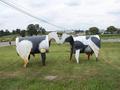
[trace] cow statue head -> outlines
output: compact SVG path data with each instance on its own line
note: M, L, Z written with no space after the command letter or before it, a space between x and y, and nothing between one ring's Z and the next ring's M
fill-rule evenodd
M52 32L48 34L48 38L50 40L48 41L55 40L58 45L60 42L57 32Z
M69 36L70 37L71 36L65 33L63 33L61 37L60 43L63 44L66 40Z
M69 42L72 46L74 42L73 37L74 36L64 33L63 33L61 37L60 44L63 44L65 42Z

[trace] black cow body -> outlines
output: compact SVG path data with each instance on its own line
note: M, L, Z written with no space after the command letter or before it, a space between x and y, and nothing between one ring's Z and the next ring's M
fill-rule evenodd
M31 42L32 44L33 45L30 53L33 54L40 53L39 46L40 43L44 40L45 40L46 36L33 36L29 37L21 37L19 38L19 42L24 41L22 40L27 40Z
M41 52L40 49L40 45L42 41L47 40L47 36L45 35L43 36L38 36L24 37L19 37L19 43L21 43L23 41L29 41L32 45L28 59L29 61L30 59L30 54L32 54L35 58L35 54L41 53L42 63L44 66L45 64L46 56L46 52L48 52L48 48L43 48L47 50L45 52ZM47 47L49 47L49 43L48 45L46 44ZM28 49L26 48L25 48L26 50ZM41 48L42 48L42 47L41 46Z

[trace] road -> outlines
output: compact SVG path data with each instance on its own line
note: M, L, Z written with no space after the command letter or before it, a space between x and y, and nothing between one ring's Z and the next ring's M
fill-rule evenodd
M118 39L103 39L100 41L105 42L120 42L120 38Z
M6 46L10 46L9 42L0 42L0 47ZM12 40L11 45L15 45L15 42L13 41Z

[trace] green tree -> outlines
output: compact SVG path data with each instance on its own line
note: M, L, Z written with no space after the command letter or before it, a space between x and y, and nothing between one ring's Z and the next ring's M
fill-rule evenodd
M40 26L39 28L39 24L35 24L35 28L36 28L38 34L42 34L41 31L42 33L41 28Z
M10 35L11 34L7 28L4 32L4 30L0 30L0 36Z
M20 32L20 36L25 37L26 32L27 31L23 30Z
M113 26L109 26L106 31L111 33L112 35L116 30L117 32L117 28Z
M0 36L3 36L4 35L4 31L2 30L0 30Z
M36 25L32 24L29 24L27 27L27 31L28 35L32 36L33 35L37 35L38 33L41 34L45 34L46 32L47 31L43 28L38 25L40 24L34 24Z
M87 30L85 31L86 35L89 35L90 34L89 30Z
M5 35L10 35L10 33L8 29L5 30Z
M90 34L94 35L95 34L99 34L99 29L96 27L93 27L89 28L89 30Z
M33 35L37 35L37 30L34 24L29 24L27 27L27 31L28 35L32 36Z
M37 30L39 34L45 34L46 32L46 30L42 27L37 26Z
M20 29L16 29L16 34L20 34L21 30Z
M34 25L36 30L38 31L39 29L39 24L36 24Z
M46 31L43 27L41 30L42 34L46 34Z
M12 30L12 34L16 34L16 31L14 30Z

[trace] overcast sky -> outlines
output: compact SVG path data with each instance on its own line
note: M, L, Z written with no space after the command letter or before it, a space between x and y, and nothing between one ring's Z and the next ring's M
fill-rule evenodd
M106 29L108 26L113 25L116 27L120 28L120 0L4 0L4 1L13 3L13 4L22 9L26 11L39 18L45 19L46 20L50 23L60 26L66 29L78 29L85 30L90 28L91 27L95 26L99 28L100 29ZM62 30L63 29L57 28L55 27L42 22L24 14L14 9L9 6L5 5L4 3L0 2L0 30L3 29L7 29L12 30L18 28L22 29L26 29L27 25L32 23L33 24L38 24L43 27L48 31Z

